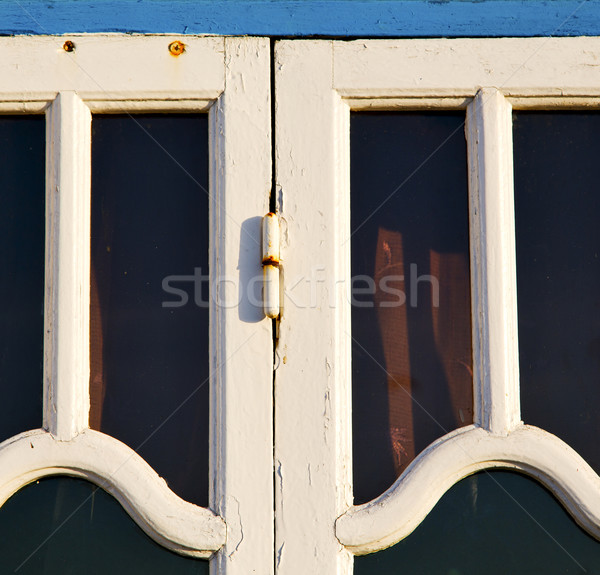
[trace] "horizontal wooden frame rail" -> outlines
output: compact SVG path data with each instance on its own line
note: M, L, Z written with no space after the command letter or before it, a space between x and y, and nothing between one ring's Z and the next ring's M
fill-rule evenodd
M0 50L3 55L0 65L2 84L0 102L14 103L16 113L25 106L44 108L60 91L75 91L83 101L93 103L94 111L103 111L103 103L112 111L115 105L110 102L172 102L173 109L178 109L177 100L199 100L202 107L219 97L225 87L224 57L226 40L222 37L184 37L168 35L144 36L107 34L0 38ZM185 46L184 52L177 57L170 53L169 44L181 40ZM73 51L65 51L65 42L73 42Z
M537 38L374 40L342 42L332 41L333 88L343 98L354 102L358 99L409 98L441 99L446 98L473 98L480 88L498 88L506 97L600 97L600 70L597 59L600 52L600 37L583 38Z

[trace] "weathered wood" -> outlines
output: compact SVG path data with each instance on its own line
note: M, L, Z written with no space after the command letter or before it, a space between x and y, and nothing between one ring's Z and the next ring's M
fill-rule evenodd
M213 560L217 573L229 575L246 575L253 572L268 575L273 572L273 356L272 321L264 316L261 299L254 301L262 280L261 253L261 219L268 210L271 181L271 155L270 54L268 40L257 38L229 38L225 40L226 66L225 91L211 110L211 245L210 278L212 290L211 345L210 355L214 377L211 389L211 411L214 425L211 446L211 465L214 475L211 505L227 522L227 543Z
M447 0L440 2L419 0L133 0L21 0L0 3L0 31L5 34L61 34L77 32L111 32L295 36L409 37L511 36L587 36L600 34L600 2L596 0L513 0Z
M275 389L276 555L277 572L281 575L291 575L299 572L326 575L351 573L351 557L335 537L333 527L335 520L351 504L350 385L350 357L351 347L349 293L350 259L349 231L349 109L333 90L331 42L290 41L277 43L275 56L277 113L276 122L276 171L282 239L281 262L284 290L279 336Z

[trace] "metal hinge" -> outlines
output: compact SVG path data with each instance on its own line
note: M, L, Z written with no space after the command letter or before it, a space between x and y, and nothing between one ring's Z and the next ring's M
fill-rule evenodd
M270 318L277 318L280 313L280 274L279 270L280 260L280 245L279 222L278 216L274 213L269 213L263 217L262 234L262 255L263 277L263 303L265 315Z

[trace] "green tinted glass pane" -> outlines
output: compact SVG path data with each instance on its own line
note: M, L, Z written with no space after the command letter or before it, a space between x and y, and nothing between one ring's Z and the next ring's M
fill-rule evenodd
M600 174L600 112L516 112L514 116L514 155L520 379L522 418L527 423L544 428L567 442L581 454L596 471L600 473L600 448L597 440L600 430L600 198L598 191Z
M549 492L534 480L520 474L504 471L481 472L465 479L449 490L417 529L405 539L389 549L355 559L354 575L570 575L600 573L600 543L582 531Z
M41 480L26 487L11 498L0 510L0 574L17 573L21 575L139 575L209 575L209 566L207 561L183 557L159 546L142 531L110 495L88 482L76 479L61 477Z
M0 407L0 441L25 430L42 427L42 392L44 279L45 209L45 116L0 116L0 385L2 392Z

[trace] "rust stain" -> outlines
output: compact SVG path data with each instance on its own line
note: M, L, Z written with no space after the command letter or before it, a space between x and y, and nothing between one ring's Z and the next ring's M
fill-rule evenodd
M280 262L274 257L272 256L268 256L263 259L262 264L264 266L268 266L279 267Z
M73 52L75 49L75 45L72 41L68 40L63 45L63 49L67 52Z
M185 50L185 44L179 41L175 41L169 44L169 50L170 54L174 56L178 56L184 52Z

